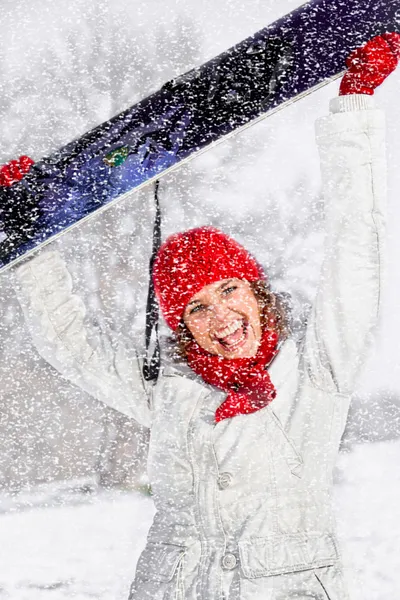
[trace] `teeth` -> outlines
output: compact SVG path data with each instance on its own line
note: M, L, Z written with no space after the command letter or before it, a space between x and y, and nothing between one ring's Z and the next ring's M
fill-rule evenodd
M235 332L241 327L242 327L242 322L241 320L237 320L235 321L234 321L229 325L217 334L218 339L223 339L229 335L234 333Z

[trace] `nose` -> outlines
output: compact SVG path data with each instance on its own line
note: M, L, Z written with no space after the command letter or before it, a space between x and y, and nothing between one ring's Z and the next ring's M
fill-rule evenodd
M212 310L213 315L218 321L223 322L226 318L227 315L229 311L229 308L223 303L215 303L210 307Z

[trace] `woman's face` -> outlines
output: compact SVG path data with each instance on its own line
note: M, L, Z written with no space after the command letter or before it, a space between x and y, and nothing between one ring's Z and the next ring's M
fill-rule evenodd
M183 318L186 325L197 343L205 350L213 354L217 354L229 359L255 356L259 345L262 331L261 326L259 305L250 285L247 281L235 278L222 280L204 287L193 296L185 308Z

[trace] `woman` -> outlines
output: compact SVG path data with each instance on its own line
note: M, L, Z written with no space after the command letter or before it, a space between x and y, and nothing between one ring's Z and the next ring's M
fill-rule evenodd
M171 236L160 249L154 268L155 288L165 320L176 335L182 363L165 364L156 385L148 387L141 377L141 359L131 347L120 344L89 341L84 324L85 309L80 299L72 293L70 276L57 252L43 253L17 270L20 299L39 351L61 373L104 402L151 428L148 470L157 510L131 591L130 600L213 600L320 599L341 600L347 598L331 506L332 472L346 418L355 378L365 357L371 331L376 322L380 295L382 227L385 193L383 116L373 108L371 94L398 63L400 35L387 34L374 39L351 55L338 97L331 104L331 115L316 123L326 204L326 251L318 292L303 340L298 345L290 335L284 309L269 288L263 270L241 245L214 228L200 228Z

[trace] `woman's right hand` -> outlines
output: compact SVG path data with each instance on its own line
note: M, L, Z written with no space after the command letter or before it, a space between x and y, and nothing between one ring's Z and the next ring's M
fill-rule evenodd
M17 160L12 160L7 163L0 168L0 187L11 187L15 183L21 180L29 171L34 162L29 156L23 155Z

